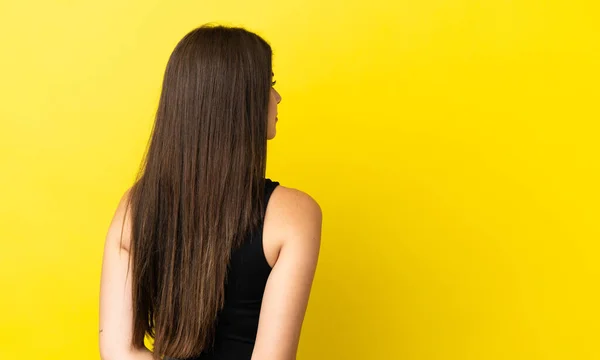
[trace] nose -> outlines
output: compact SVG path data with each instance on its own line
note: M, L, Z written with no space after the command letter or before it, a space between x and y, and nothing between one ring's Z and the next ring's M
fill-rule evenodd
M275 90L275 95L277 104L278 104L282 101L282 97L281 96L277 90Z

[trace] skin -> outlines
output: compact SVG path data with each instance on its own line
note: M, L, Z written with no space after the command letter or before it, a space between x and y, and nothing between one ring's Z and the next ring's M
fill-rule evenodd
M263 232L263 249L266 258L272 269L264 292L255 347L252 356L252 360L295 360L302 325L318 260L321 236L322 212L317 202L307 194L295 189L279 186L274 191L267 206ZM99 339L100 353L102 360L152 360L152 353L146 348L138 349L131 347L132 312L131 283L127 271L131 225L130 213L126 208L129 190L123 196L117 208L109 228L105 243L102 268L100 298ZM277 121L277 105L281 100L281 96L272 88L269 109L269 123L268 132L271 139L275 136L275 125ZM123 241L121 244L121 229L123 229Z
M281 96L274 87L271 87L270 95L270 99L268 113L268 126L267 137L269 141L274 138L276 134L276 124L278 120L277 115L278 113L277 108L282 99Z

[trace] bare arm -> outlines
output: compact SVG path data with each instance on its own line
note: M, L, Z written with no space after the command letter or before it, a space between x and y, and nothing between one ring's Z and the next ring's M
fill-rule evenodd
M111 223L105 243L103 259L100 291L99 342L101 360L152 360L152 354L147 348L137 349L131 346L132 328L131 272L127 273L129 254L130 225L129 212L126 217L126 209L128 194L127 192L121 200ZM123 241L121 244L121 232L123 228Z
M302 325L316 268L320 246L322 215L320 207L310 196L293 189L282 189L282 199L276 209L274 215L278 220L282 242L278 257L267 282L262 304L257 337L253 353L252 360L295 360Z

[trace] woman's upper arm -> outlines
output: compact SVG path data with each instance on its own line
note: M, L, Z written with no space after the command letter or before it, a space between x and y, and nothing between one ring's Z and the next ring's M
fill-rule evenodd
M129 262L129 250L130 228L129 212L126 211L129 193L125 193L119 204L109 228L105 242L102 266L100 293L99 326L99 342L101 359L122 359L134 351L131 346L132 332L132 308L131 285L131 274L128 270Z
M302 325L317 264L320 246L322 215L320 207L310 196L298 191L287 189L288 194L283 206L278 206L276 217L280 218L281 229L280 233L283 238L279 255L267 282L262 303L259 325L252 360L290 360L295 359Z

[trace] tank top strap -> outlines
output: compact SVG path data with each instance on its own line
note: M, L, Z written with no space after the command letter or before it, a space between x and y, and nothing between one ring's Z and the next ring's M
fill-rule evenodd
M280 183L276 181L274 181L266 177L265 182L264 200L265 208L264 212L265 211L270 198L272 194L275 189Z
M263 271L261 271L264 276L265 283L271 268L265 256L263 245L263 238L264 220L268 204L271 196L276 187L281 183L267 178L265 179L264 200L264 207L262 215L262 221L259 228L250 236L250 240L244 248L240 249L245 255L248 258L257 259L257 267Z

